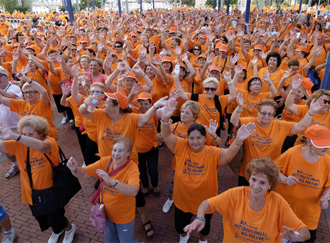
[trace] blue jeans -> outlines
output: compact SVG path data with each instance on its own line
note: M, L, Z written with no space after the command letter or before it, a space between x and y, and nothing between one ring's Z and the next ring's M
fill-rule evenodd
M129 223L123 224L116 224L107 219L107 225L106 229L104 233L106 242L108 243L113 242L139 242L134 235L134 229L135 219Z

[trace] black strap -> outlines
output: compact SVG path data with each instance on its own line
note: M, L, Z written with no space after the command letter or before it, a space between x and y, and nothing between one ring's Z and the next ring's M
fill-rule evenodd
M26 167L28 175L31 188L33 190L32 174L31 172L30 157L29 159L30 155L30 147L28 147L27 150L27 154Z
M60 146L58 146L59 148L59 153L60 163L61 163L67 160ZM49 157L48 157L46 153L44 153L45 156L51 164L52 168L54 169L56 167Z
M227 55L224 63L224 65L221 71L221 75L222 75L225 68L228 57Z
M197 93L193 93L191 96L191 100L198 102L199 96L199 94Z
M219 96L217 95L214 96L215 105L219 113L220 117L220 122L219 126L220 125L218 129L217 128L217 133L219 136L220 132L220 128L221 129L223 130L223 126L224 120L222 109L219 99Z

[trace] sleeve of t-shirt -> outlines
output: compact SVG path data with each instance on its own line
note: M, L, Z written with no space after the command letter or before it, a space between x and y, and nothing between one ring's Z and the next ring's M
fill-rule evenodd
M226 106L227 108L229 95L222 95L224 96L219 96L219 101L221 105L222 113L224 113Z
M46 156L50 157L51 160L54 165L57 166L59 165L59 161L57 158L56 160L51 158L51 156L54 157L58 158L59 150L58 144L56 140L55 139L51 137L48 137L44 140L50 143L51 147L51 152L46 154L48 155Z
M104 157L94 163L83 168L89 176L98 177L97 173L96 172L97 169L101 169L105 171L106 171L107 168L110 161L109 157Z
M139 176L139 170L136 164L131 161L129 166L130 166L126 172L129 173L128 179L129 177L127 184L131 185L135 185L139 186L139 181L140 183Z
M102 109L95 109L95 111L93 113L93 120L96 124L101 118L102 120L102 118L104 114L104 110Z
M181 153L186 145L187 141L188 140L178 137L177 136L177 141L173 152L174 154L179 153Z
M217 211L224 217L227 215L230 210L227 209L234 205L231 202L231 198L230 194L231 190L229 190L207 200L211 209L211 210L215 210Z
M285 176L287 172L287 165L288 157L289 153L284 153L279 156L279 157L274 160L275 163L278 167L281 173L283 173Z
M310 108L306 105L297 105L298 112L298 116L302 118L303 117L305 116L309 109Z
M293 134L290 133L290 132L292 128L295 124L295 122L290 122L282 120L281 121L279 120L274 120L274 122L279 122L280 124L280 129L278 131L283 134L283 136L293 135Z
M22 104L24 101L17 100L13 99L10 99L11 103L12 108L11 106L10 110L15 112L19 114L21 113Z
M8 151L8 155L10 156L15 155L16 148L17 149L19 149L19 145L20 143L13 140L6 140L8 141L3 141L3 143L7 150Z

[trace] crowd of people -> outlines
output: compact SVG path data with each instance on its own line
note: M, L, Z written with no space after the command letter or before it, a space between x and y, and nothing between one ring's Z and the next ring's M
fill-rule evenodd
M42 216L35 213L32 191L53 188L52 166L49 159L59 165L59 145L57 141L60 136L53 122L53 105L61 116L63 125L69 123L77 135L83 162L71 157L67 164L73 175L81 180L91 177L98 178L91 187L99 188L106 216L105 242L138 242L134 234L135 214L139 212L147 237L155 234L151 220L146 212L145 198L151 191L156 197L160 197L158 163L159 151L165 144L173 156L172 166L173 175L168 178L169 191L162 211L167 214L174 203L175 230L181 243L188 242L191 231L199 231L199 243L206 242L211 226L211 219L215 209L223 216L224 242L262 241L267 242L298 241L315 242L317 227L322 209L328 208L330 197L330 168L329 164L330 130L330 90L321 89L330 42L330 16L325 16L326 7L314 12L300 11L293 8L277 9L268 8L262 9L252 8L248 24L244 19L244 14L236 8L228 15L223 11L181 8L175 11L164 9L125 13L120 17L118 12L99 9L76 13L72 26L67 13L31 14L32 22L27 22L21 13L16 12L11 16L21 18L16 28L7 22L8 14L0 12L0 152L7 155L12 164L5 176L9 179L20 172L22 202L28 204L42 231L52 227L53 232L47 242L55 243L65 231L63 243L73 242L76 226L65 217L65 208L57 206ZM239 167L237 187L219 194L218 173L222 166L236 163ZM14 242L18 234L11 226L9 216L0 204L0 222L6 232L2 242Z

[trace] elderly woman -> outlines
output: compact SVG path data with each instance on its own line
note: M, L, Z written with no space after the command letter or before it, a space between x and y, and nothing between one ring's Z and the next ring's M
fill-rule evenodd
M282 238L288 239L292 242L297 242L309 239L310 235L306 227L303 223L294 213L286 201L274 191L278 183L279 171L277 167L271 159L265 158L251 160L247 168L246 177L250 183L250 187L239 187L230 189L219 195L208 199L202 202L198 209L197 216L193 222L185 227L185 231L190 233L194 230L201 232L205 226L205 214L210 210L215 210L222 214L224 235L223 242L246 242L250 241L275 242L282 242Z
M119 136L113 141L112 153L112 157L104 157L95 163L83 168L78 166L78 165L74 158L70 158L67 165L70 169L73 175L79 178L87 178L90 176L102 178L103 190L99 193L102 193L103 202L105 209L107 221L107 225L104 234L106 242L138 242L134 235L135 213L135 197L139 189L139 169L135 162L129 159L130 153L132 152L133 144L132 139L123 136ZM121 170L110 177L108 174L122 166Z
M21 81L25 83L22 88L23 94L25 100L18 100L10 99L0 95L0 103L11 108L11 111L17 112L20 118L25 116L31 114L37 115L45 118L48 122L50 127L49 136L57 139L57 130L53 122L53 116L50 98L48 94L46 89L37 82L28 78L23 74L17 74Z
M198 117L200 113L200 105L195 101L189 100L184 103L181 107L180 121L173 124L172 123L171 130L175 136L186 139L188 138L188 133L189 127L193 124L195 124ZM215 132L218 125L216 121L210 120L210 124L207 128L206 145L212 145L220 147L221 143L221 138L217 136ZM173 203L173 183L175 171L173 171L171 183L169 189L169 193L168 198L163 207L163 212L168 213ZM176 161L174 157L172 163L172 168L175 169Z
M0 123L0 153L15 155L20 173L22 197L23 203L30 205L31 210L33 210L32 192L27 169L27 157L29 154L30 167L32 179L33 190L41 190L48 189L53 187L53 171L52 166L45 155L49 157L56 167L59 163L59 150L57 141L53 137L48 137L49 127L48 121L41 117L33 115L29 115L22 118L18 124L18 134L12 132L6 123ZM48 214L34 216L38 222L42 231L44 231L51 227L53 232L48 242L53 243L57 242L60 235L65 231L64 243L68 243L72 242L76 226L74 224L70 224L64 215L65 211L64 208L55 207L54 210L50 210Z
M286 136L295 134L306 129L312 120L314 114L318 112L324 107L324 103L313 100L308 113L297 123L278 120L274 120L274 116L277 108L277 104L274 100L266 99L260 102L257 107L258 113L257 117L251 117L239 118L243 108L239 105L234 111L230 121L235 127L239 127L240 124L246 124L252 122L256 123L256 134L244 141L244 152L243 161L239 175L239 185L248 185L248 183L244 177L247 165L253 159L260 157L270 157L275 160L281 153L281 149ZM239 104L242 102L238 101L236 102Z
M307 242L315 242L318 223L320 217L321 209L327 209L329 205L330 193L330 165L326 154L330 145L330 131L326 127L318 125L314 125L307 128L301 139L303 143L288 150L275 160L280 170L280 183L276 191L289 203L296 215L300 218L310 231L311 237Z
M198 206L202 201L210 197L217 195L218 190L217 171L218 165L222 166L230 162L237 152L245 139L251 135L254 131L255 124L251 123L243 126L238 130L235 142L227 149L221 149L214 146L206 146L206 131L205 127L199 124L195 123L190 126L188 130L188 139L180 138L171 133L169 120L175 109L177 103L174 99L170 99L162 109L161 134L170 151L174 153L176 158L174 185L173 198L175 206L175 227L180 236L180 242L187 242L190 234L186 234L183 229L190 221L193 214L196 214ZM206 226L204 230L200 232L200 240L205 241L210 230L210 222L212 215L211 209L206 216ZM216 129L213 125L213 134Z
M90 59L90 72L86 72L82 74L86 75L91 81L91 84L95 83L93 82L98 82L105 83L106 79L107 79L107 75L101 73L103 65L103 63L102 59L97 58L94 58Z

